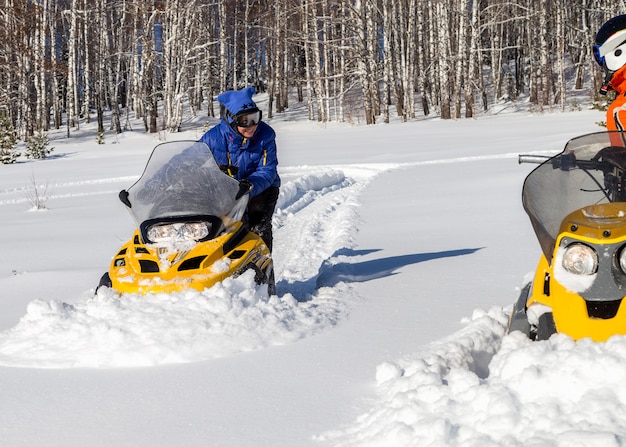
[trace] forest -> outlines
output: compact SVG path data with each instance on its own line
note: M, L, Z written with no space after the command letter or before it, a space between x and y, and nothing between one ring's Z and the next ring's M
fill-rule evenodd
M10 127L22 141L37 133L66 128L68 136L82 124L96 120L99 133L106 129L122 133L132 118L142 120L146 132L179 131L185 114L214 116L219 109L214 99L222 91L252 85L269 96L268 117L288 112L291 100L304 103L310 120L371 123L388 122L391 117L406 121L434 115L446 119L473 118L488 110L497 101L527 100L538 113L571 107L573 92L587 88L590 95L596 95L602 75L591 54L596 32L604 21L626 10L623 1L587 0L208 0L1 0L0 31L0 126Z

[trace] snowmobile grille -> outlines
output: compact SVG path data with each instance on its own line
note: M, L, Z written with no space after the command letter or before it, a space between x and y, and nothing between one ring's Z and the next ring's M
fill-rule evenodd
M199 256L197 257L191 258L186 260L182 262L178 268L178 271L194 270L200 268L202 261L207 257L205 256Z
M231 259L238 259L242 257L246 252L245 250L236 250L231 253L230 253L228 257Z
M145 247L141 247L135 247L135 253L140 254L149 254L149 252Z
M609 301L586 301L588 315L590 318L605 319L603 320L614 318L617 313L621 303L622 299L617 300Z
M229 240L224 243L223 247L223 251L225 254L235 249L243 239L244 239L248 232L242 225L231 237Z
M153 261L149 260L139 260L140 267L142 273L158 273L159 271L159 267L157 263Z

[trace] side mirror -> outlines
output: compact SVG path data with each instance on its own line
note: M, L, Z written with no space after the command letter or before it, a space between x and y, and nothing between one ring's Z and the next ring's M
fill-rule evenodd
M118 196L121 202L129 208L132 208L132 205L130 201L129 200L129 193L125 190L121 190Z

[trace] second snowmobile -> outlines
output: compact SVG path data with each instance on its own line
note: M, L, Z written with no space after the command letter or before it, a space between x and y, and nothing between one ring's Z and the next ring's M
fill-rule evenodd
M273 264L270 251L260 236L248 230L244 222L248 195L240 183L223 172L215 161L208 146L204 142L179 141L160 144L154 150L140 179L127 190L120 192L120 198L138 225L130 241L124 244L113 258L109 270L101 279L100 286L108 286L121 293L169 293L190 289L203 290L231 276L237 276L248 270L254 270L256 283L267 284L269 294L275 294Z
M575 339L590 338L595 341L605 341L612 335L626 335L626 206L626 135L620 132L598 132L571 139L560 154L543 160L525 179L522 195L523 206L530 219L542 250L542 255L532 280L524 286L511 314L508 331L520 330L535 340L547 339L554 333L563 333ZM536 157L520 156L520 161L536 161Z

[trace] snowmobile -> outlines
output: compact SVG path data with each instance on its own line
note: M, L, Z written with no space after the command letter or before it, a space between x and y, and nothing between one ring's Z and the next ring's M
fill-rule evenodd
M99 285L110 287L121 293L170 293L190 289L203 290L229 277L237 276L248 270L254 270L257 284L267 284L269 294L275 294L273 264L270 251L259 235L248 230L244 219L250 189L225 173L223 167L218 166L208 146L204 142L188 141L165 142L155 147L139 180L129 188L120 192L119 196L138 225L129 242L125 243L113 258L109 270L102 278Z
M522 201L542 250L542 254L532 280L523 287L509 319L508 332L521 331L534 340L545 340L555 333L563 333L576 340L587 338L597 341L604 341L614 335L626 335L626 191L626 134L619 132L598 132L571 139L560 154L552 157L544 157L520 155L520 162L541 163L525 178L522 194Z

